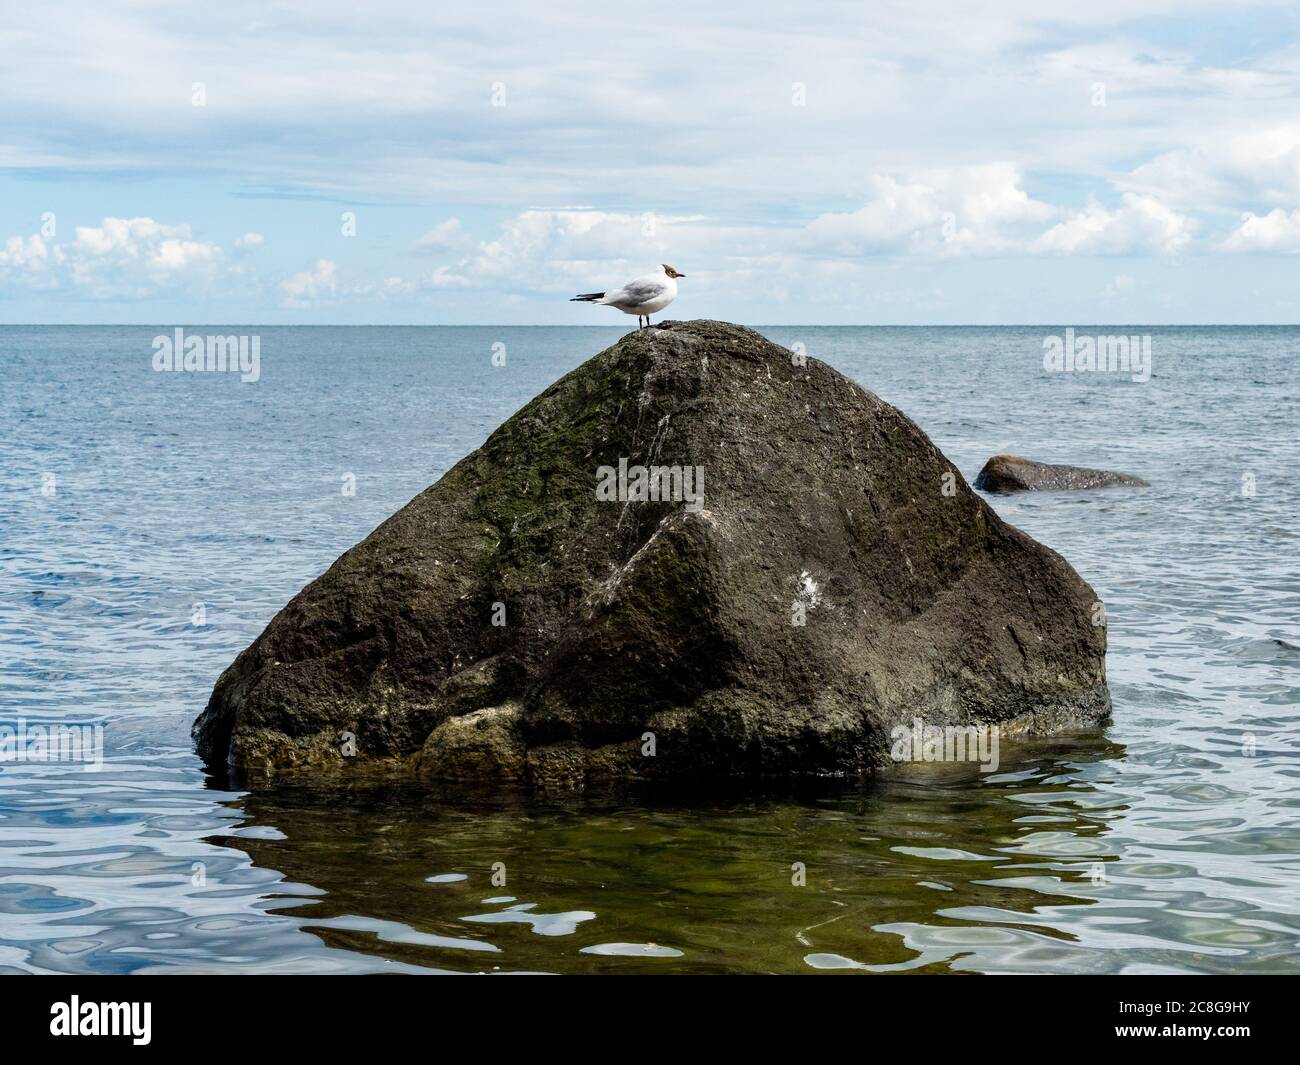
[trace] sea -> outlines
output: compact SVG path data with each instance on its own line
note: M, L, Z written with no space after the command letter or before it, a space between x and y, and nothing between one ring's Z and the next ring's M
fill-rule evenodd
M1097 732L1002 742L996 771L965 763L906 763L866 781L781 782L640 793L529 796L506 788L472 796L404 785L333 790L293 781L245 792L211 775L194 754L189 731L220 673L303 585L466 454L527 400L623 334L600 327L183 327L185 334L245 337L243 371L166 369L177 325L0 327L0 736L74 734L85 742L65 760L20 757L16 738L0 763L0 973L1298 973L1300 956L1300 328L1121 324L961 328L761 327L772 340L827 362L910 415L969 479L997 452L1138 474L1150 487L989 498L999 515L1065 556L1106 603L1113 721ZM1046 364L1069 331L1072 351L1086 338L1128 336L1151 355L1146 368L1065 369Z

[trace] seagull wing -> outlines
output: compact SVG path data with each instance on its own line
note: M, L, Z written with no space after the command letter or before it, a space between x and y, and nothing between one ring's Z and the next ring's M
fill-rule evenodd
M662 295L666 291L667 287L665 280L654 275L647 275L627 283L617 294L617 298L609 301L620 306L635 307L651 301Z

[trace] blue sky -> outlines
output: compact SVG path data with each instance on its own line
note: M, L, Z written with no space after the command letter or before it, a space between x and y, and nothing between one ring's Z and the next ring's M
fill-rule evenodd
M9 4L0 18L0 322L627 324L616 311L566 302L570 294L613 286L666 260L688 275L670 317L716 317L752 323L1135 323L1300 322L1300 10L1293 4L1126 2L769 3L654 8L651 21L622 25L621 16L641 9L610 5L340 3L284 4L51 3Z

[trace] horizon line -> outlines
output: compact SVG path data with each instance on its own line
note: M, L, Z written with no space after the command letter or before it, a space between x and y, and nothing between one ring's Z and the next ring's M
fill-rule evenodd
M185 322L179 325L174 322L143 321L134 322L0 322L0 328L142 328L146 327L231 329L236 326L251 326L271 328L539 328L607 330L624 328L619 325L547 323L513 323L491 322L456 323L368 322L361 323L261 322ZM805 322L748 324L721 319L669 319L673 321L719 321L752 329L777 328L978 328L982 329L1073 327L1098 325L1167 328L1300 328L1300 322L1168 322L1074 321L1072 325L1062 325L1060 321L1046 322L959 323L921 322L892 323L884 322L865 323Z

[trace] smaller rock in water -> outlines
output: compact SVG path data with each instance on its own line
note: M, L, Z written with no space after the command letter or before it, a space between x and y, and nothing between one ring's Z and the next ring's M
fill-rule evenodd
M974 482L975 489L996 493L1043 490L1073 490L1092 489L1113 486L1149 486L1148 482L1132 475L1117 472L1066 465L1045 464L1014 455L997 455L987 461Z

